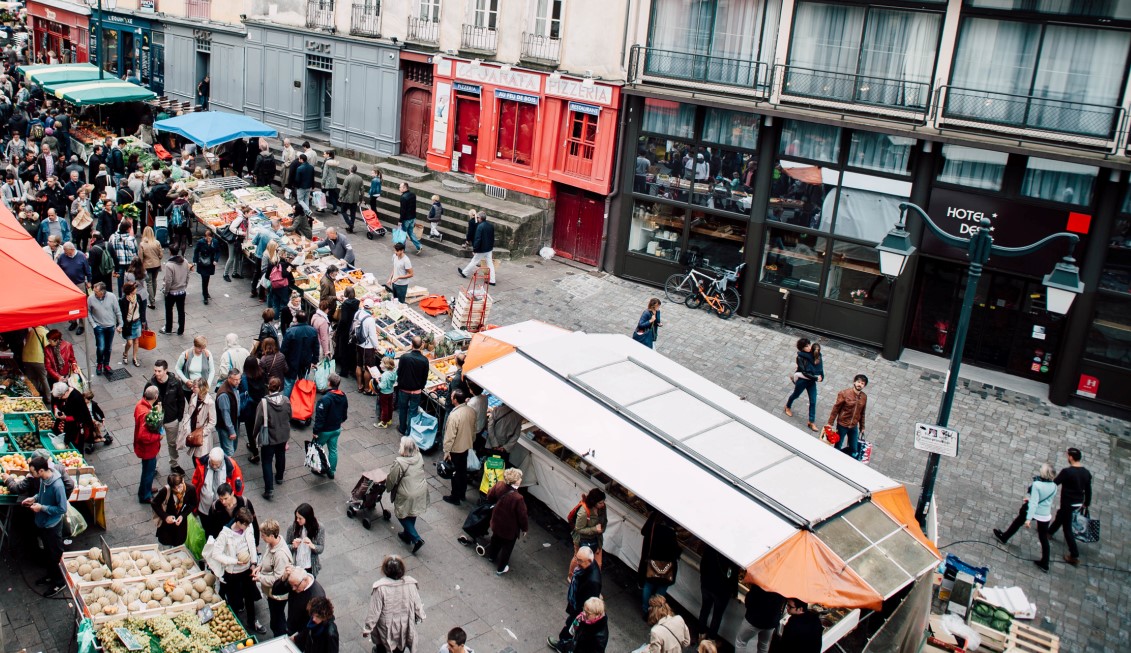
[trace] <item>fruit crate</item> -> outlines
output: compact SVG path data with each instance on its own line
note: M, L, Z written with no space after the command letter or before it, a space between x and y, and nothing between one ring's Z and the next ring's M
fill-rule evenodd
M30 414L24 413L9 413L3 415L3 419L5 430L9 433L13 434L24 433L36 433L37 427Z

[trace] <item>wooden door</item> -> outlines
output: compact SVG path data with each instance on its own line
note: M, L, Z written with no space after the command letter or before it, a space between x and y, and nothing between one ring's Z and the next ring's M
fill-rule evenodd
M461 173L475 174L475 165L478 147L480 107L479 101L468 98L459 97L457 101L457 119L455 138L453 145L455 152L459 153L459 163L458 168Z
M402 154L422 159L426 157L427 147L427 137L431 107L431 93L427 90L416 88L406 90L403 101L402 116Z
M590 265L598 265L604 221L604 197L578 190L570 189L558 192L555 219L553 245L558 255Z

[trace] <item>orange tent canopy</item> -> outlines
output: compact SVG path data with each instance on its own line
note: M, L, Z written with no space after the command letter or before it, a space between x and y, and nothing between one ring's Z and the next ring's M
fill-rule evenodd
M883 597L841 559L811 531L798 531L795 535L756 562L748 568L746 580L781 595L829 607L841 607L882 609Z
M0 295L0 331L9 331L83 318L87 315L87 299L19 223L9 209L0 204L0 278L4 287Z

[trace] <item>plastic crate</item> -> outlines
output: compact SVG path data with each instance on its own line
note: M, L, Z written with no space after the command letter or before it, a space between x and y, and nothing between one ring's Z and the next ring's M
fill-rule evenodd
M3 415L3 420L8 433L33 433L37 430L35 424L28 414L20 413L12 413Z

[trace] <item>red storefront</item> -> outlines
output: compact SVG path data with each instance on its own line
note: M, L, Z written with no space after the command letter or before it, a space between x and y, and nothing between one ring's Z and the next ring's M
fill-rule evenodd
M89 9L78 4L61 0L28 0L27 8L33 33L32 50L34 56L42 54L44 61L49 61L50 53L54 53L58 63L82 63L88 61Z

